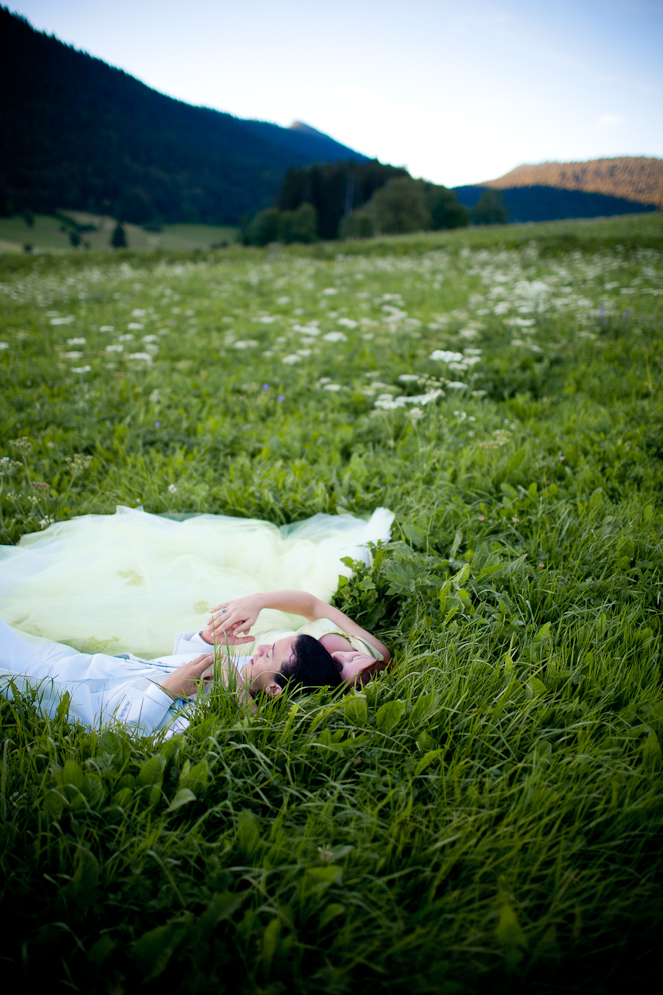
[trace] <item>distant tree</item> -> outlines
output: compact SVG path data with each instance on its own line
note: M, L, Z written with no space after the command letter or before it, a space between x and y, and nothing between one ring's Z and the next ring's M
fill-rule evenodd
M370 208L364 208L353 211L342 219L339 231L339 237L343 239L358 238L371 238L375 233L375 224L372 212Z
M117 222L116 226L111 236L110 243L111 247L116 249L123 248L127 248L128 246L126 235L123 225L119 222Z
M24 211L22 216L28 228L33 228L35 221L34 215L31 210Z
M477 203L470 211L470 217L473 224L481 225L502 224L506 224L508 220L508 208L501 190L493 189L486 189L481 195Z
M259 212L255 217L249 226L247 231L248 243L259 246L263 246L279 240L280 236L281 212L276 208L271 207Z
M397 177L408 177L406 170L384 165L376 161L361 162L341 161L299 169L293 168L287 171L276 202L281 211L293 211L303 203L314 205L318 213L318 233L320 238L332 240L339 236L340 227L344 219L351 211L364 206L378 189L382 187L391 179Z
M430 226L430 215L424 183L407 177L398 177L389 180L387 184L375 193L370 203L376 229L379 233L390 234L399 234L423 230Z
M82 240L80 235L77 230L70 230L69 233L69 239L70 243L73 248L78 248L80 245Z
M318 237L318 219L316 210L310 203L303 203L296 210L280 212L279 227L279 240L288 243L296 242L305 243L314 242Z
M470 215L468 210L464 205L460 204L455 193L447 188L435 186L429 191L428 200L431 218L430 227L434 230L453 229L467 226L470 222Z
M25 243L23 247L23 251L31 255L34 251L33 245L29 243Z

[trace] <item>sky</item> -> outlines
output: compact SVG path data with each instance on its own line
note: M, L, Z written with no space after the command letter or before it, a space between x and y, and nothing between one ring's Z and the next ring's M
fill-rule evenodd
M497 178L521 163L582 160L622 155L663 156L663 0L336 0L330 4L309 0L141 0L2 0L11 10L26 17L34 27L126 71L157 90L187 102L286 126L300 120L364 154L409 169L412 175L452 187Z

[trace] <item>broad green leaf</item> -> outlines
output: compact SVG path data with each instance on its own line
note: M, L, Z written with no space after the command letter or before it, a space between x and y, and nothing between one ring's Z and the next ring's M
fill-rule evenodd
M405 711L405 703L399 699L387 702L379 708L376 717L376 723L378 731L388 734L392 732L400 722Z
M444 750L439 748L437 749L431 750L424 754L416 764L413 774L415 777L419 775L435 760L439 758L443 755Z
M138 963L144 983L159 976L166 968L172 955L184 939L188 931L187 925L179 922L173 922L155 928L146 932L134 943L131 953L132 959Z
M230 919L243 903L245 895L239 893L226 892L222 893L214 893L207 907L198 920L198 927L203 937L207 937L219 922Z
M328 864L320 867L311 867L306 871L305 882L305 888L308 893L313 892L320 894L325 891L333 884L338 883L342 880L343 870L341 866L334 864Z
M344 713L347 720L351 723L358 726L362 726L366 724L368 717L368 711L366 698L362 695L356 694L347 695L344 705Z
M324 910L320 918L320 926L322 927L326 926L329 922L345 913L345 906L339 903L330 903Z
M68 715L71 698L69 692L64 692L58 704L56 711L56 720L59 721L63 720Z
M539 629L534 638L534 643L540 643L549 639L551 630L551 622L547 622Z
M80 790L83 788L85 780L85 774L81 767L73 760L67 760L61 773L59 780L62 785L71 785Z
M643 758L646 767L650 769L654 769L660 766L661 760L661 748L659 740L653 729L650 729L642 748Z
M281 922L278 917L274 917L268 924L263 932L262 949L262 960L267 970L270 967L277 945L279 935L281 928Z
M136 783L138 787L146 787L161 783L166 762L165 757L161 754L155 754L142 766L136 778Z
M501 945L508 948L519 947L525 949L527 948L527 939L518 921L515 911L508 901L503 900L500 911L500 915L496 929L496 936Z
M55 789L50 789L45 796L43 804L43 811L49 818L58 820L61 815L65 804L65 801L61 794Z
M172 812L193 801L195 801L196 797L193 791L188 788L180 788L177 792L168 808L168 811Z
M458 573L453 576L452 580L455 588L460 588L468 579L470 575L470 567L469 563L465 563Z
M254 813L247 809L242 809L239 814L237 821L237 839L241 849L246 853L250 853L256 848L260 841L260 832L258 820Z
M408 523L404 523L402 526L403 532L411 543L420 548L424 546L426 542L426 535L420 528Z

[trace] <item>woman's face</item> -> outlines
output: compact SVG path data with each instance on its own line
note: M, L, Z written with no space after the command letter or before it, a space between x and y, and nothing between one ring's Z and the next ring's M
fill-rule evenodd
M257 647L252 659L247 665L244 671L244 679L251 692L265 691L270 694L275 695L281 693L281 687L274 680L274 674L280 672L282 665L291 658L293 645L297 637L293 635L276 640L273 644L262 644Z
M374 658L370 655L353 650L346 651L334 651L332 655L337 662L341 665L341 680L345 682L352 682L366 669L373 666L376 662Z

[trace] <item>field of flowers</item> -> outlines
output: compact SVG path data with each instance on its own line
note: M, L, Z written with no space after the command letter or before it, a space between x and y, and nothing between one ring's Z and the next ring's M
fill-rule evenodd
M218 689L185 734L164 742L109 729L101 734L38 717L27 696L0 704L2 841L3 971L17 992L34 990L48 961L53 985L93 993L172 989L184 992L418 993L608 991L612 983L642 980L653 967L662 915L661 639L663 443L663 226L657 214L639 217L264 250L232 248L213 253L19 258L0 260L0 543L75 515L141 505L150 512L214 512L290 523L320 511L365 514L382 504L397 512L392 541L340 588L334 602L394 648L395 668L360 694L281 700L247 716L230 693Z

